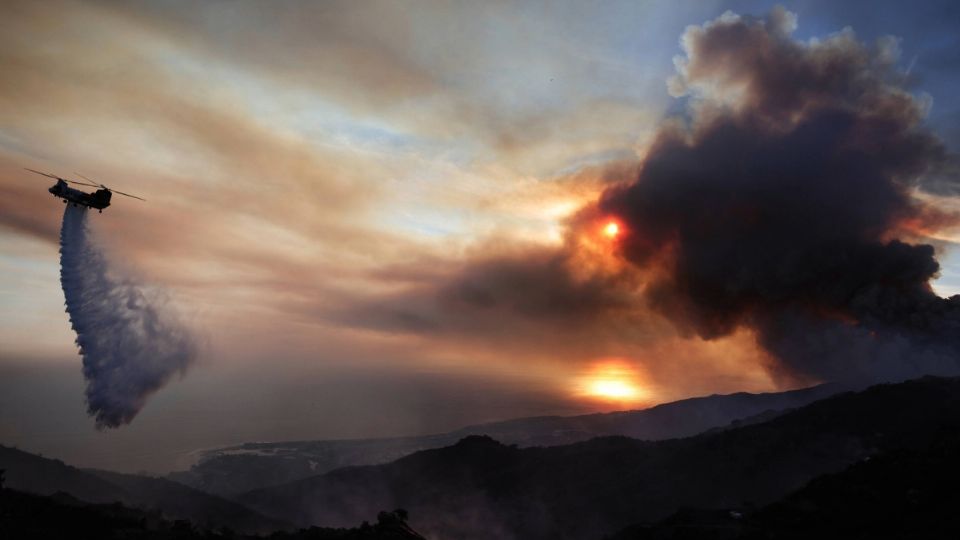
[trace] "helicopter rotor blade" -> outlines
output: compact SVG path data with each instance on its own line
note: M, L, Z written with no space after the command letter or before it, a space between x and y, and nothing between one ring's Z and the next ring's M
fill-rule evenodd
M89 178L77 172L73 173L90 183L89 185L93 186L94 187L99 187L103 185L101 184L100 184Z
M25 170L54 179L63 180L63 179L55 175L32 169L28 168L25 168Z
M130 194L111 189L103 184L94 183L94 181L87 177L79 173L74 173L88 182L83 182L67 179L51 174L29 168L25 168L25 170L51 178L74 184L97 188L101 188L114 193L137 199L142 201L146 201L146 199Z
M88 183L73 181L72 182L82 185L93 187L100 187L103 185L97 183L89 178L77 172L75 172L76 175L82 178L88 182Z
M25 170L51 178L63 181L68 183L87 186L92 187L97 187L96 184L81 182L64 178L51 174L29 168L25 168Z
M94 187L99 187L107 190L113 193L116 193L144 201L147 201L140 197L122 192L112 189L101 183L99 184L94 184L93 183ZM94 182L93 180L79 173L74 173L87 181Z
M63 179L65 181L69 183L74 184L92 187L98 187L97 185L73 180Z
M133 198L143 201L146 201L146 199L133 195L115 190L105 187L107 186L105 186L100 185L106 189L107 189L113 193L115 193Z

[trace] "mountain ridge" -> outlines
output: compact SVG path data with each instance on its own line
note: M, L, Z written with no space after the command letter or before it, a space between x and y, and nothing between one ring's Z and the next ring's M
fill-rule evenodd
M423 451L385 465L349 467L274 488L267 488L243 494L237 499L262 512L296 522L335 525L351 521L374 506L407 508L418 518L412 525L429 537L490 538L490 525L495 524L497 538L600 538L634 522L661 520L683 506L720 508L769 503L797 489L816 476L838 472L857 461L882 452L932 441L940 427L960 428L960 379L927 378L902 383L878 385L861 392L844 392L757 424L667 441L641 441L623 437L606 437L564 446L524 448L504 445L486 437L468 437L453 447Z
M725 428L732 422L797 407L848 389L851 385L828 383L785 392L715 394L690 398L657 405L646 409L568 416L540 416L469 425L446 433L420 436L374 439L312 440L269 443L251 443L212 450L189 470L170 473L167 478L200 490L228 497L256 489L278 485L348 466L386 463L418 451L449 446L469 435L489 435L502 442L523 447L563 445L583 441L597 436L624 435L639 439L660 440L693 435L711 429Z
M752 540L769 539L797 540L815 538L956 538L960 532L960 517L955 510L960 501L960 494L955 488L960 476L960 432L943 433L930 447L892 451L856 462L841 472L819 476L788 496L761 508L704 509L686 508L658 523L632 525L603 540L651 540L682 537L686 540Z
M227 500L166 479L149 477L91 469L81 469L68 465L61 461L47 458L13 448L0 445L0 469L5 470L5 484L7 488L44 496L66 493L89 504L110 504L118 502L134 507L160 512L173 519L188 519L202 526L214 528L226 526L245 532L268 532L291 527L289 523L265 516L234 501Z

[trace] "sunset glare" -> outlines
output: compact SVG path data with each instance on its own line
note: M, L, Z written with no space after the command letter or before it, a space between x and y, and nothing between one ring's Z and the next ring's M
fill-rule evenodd
M594 395L604 397L619 399L635 398L639 391L627 381L619 380L602 380L592 382L590 388L590 392Z
M617 222L610 221L604 228L604 234L609 238L615 238L620 232L620 228Z
M608 359L597 362L581 380L578 385L581 394L590 399L634 405L646 400L650 397L648 393L639 382L640 377L635 368L628 362L618 359Z

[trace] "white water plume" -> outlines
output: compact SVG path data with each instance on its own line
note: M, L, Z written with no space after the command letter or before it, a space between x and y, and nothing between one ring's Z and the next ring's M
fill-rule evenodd
M150 395L162 388L175 374L183 375L197 355L196 340L167 307L169 297L161 290L147 287L110 265L105 255L92 239L88 224L86 208L66 205L61 232L61 281L69 316L83 360L83 372L87 382L86 397L89 414L95 417L97 428L114 428L130 423L143 407Z

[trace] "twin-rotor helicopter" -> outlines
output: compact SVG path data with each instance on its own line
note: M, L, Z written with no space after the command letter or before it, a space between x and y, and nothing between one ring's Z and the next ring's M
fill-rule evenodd
M50 187L48 191L56 197L63 199L64 203L96 209L102 214L103 209L109 206L113 192L114 193L145 201L143 198L109 188L103 184L97 183L78 173L79 177L83 178L86 182L67 179L48 173L26 168L28 171L58 180L56 184ZM93 194L69 187L68 183L98 188Z

